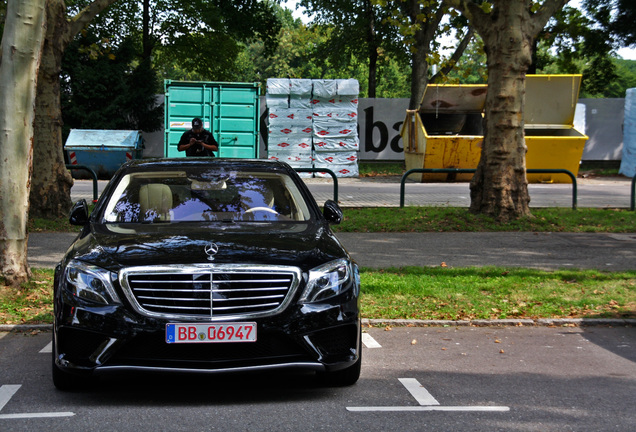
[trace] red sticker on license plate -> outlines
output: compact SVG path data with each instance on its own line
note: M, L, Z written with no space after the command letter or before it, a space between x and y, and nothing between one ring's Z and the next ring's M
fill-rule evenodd
M256 323L226 323L204 324L197 323L193 324L176 324L166 324L166 342L170 344L173 343L208 343L231 342L256 342Z

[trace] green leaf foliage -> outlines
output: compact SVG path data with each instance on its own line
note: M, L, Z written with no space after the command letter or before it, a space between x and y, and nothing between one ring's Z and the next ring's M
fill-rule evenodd
M133 41L127 38L118 46L114 48L108 40L99 38L91 33L85 32L82 36L75 40L66 50L62 70L62 86L61 95L64 129L67 134L71 128L84 129L120 129L154 131L160 129L163 119L163 107L156 104L155 95L160 87L156 74L151 67L149 60L139 62Z
M631 26L624 26L625 18L636 15L636 3L623 1L614 2L607 0L584 0L578 8L566 6L553 17L537 40L537 53L535 65L538 73L583 73L581 97L624 97L626 89L634 86L636 77L626 63L617 58L615 51L620 47L636 42L632 17Z

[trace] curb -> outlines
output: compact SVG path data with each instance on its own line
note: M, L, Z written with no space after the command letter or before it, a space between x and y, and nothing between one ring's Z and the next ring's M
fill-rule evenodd
M35 330L42 331L52 331L52 324L20 324L14 325L0 324L0 332L23 331L31 331Z
M512 319L490 320L472 320L468 321L458 320L419 320L397 319L362 319L362 325L368 327L383 326L406 327L498 327L507 327L514 326L521 327L525 326L544 327L577 327L600 326L627 327L636 326L636 319L618 319L568 318L562 319L542 318L540 319Z
M636 319L620 319L568 318L562 319L542 318L540 319L512 319L490 320L473 320L469 321L457 320L419 320L397 319L362 319L361 322L364 327L388 326L397 327L513 327L522 327L526 326L531 327L580 327L601 326L624 327L636 326ZM12 325L0 324L0 332L21 331L30 331L34 330L45 331L52 331L52 324L24 324Z

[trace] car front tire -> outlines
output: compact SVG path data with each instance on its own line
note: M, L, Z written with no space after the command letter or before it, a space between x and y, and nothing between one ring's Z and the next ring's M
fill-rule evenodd
M77 390L81 388L85 385L85 381L82 377L71 374L66 372L62 370L56 365L55 360L56 351L55 346L55 339L53 336L52 363L52 378L54 386L59 390L64 391L72 391Z
M341 370L329 372L324 372L320 374L323 383L328 386L335 387L342 387L354 385L359 379L361 372L362 357L360 352L360 354L357 361L351 366Z

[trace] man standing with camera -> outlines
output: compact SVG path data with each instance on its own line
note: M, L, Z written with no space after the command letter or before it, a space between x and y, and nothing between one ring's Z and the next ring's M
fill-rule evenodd
M210 132L204 129L202 120L199 118L194 118L192 121L192 129L183 133L178 144L178 151L185 151L187 157L214 157L214 151L218 151L218 144Z

